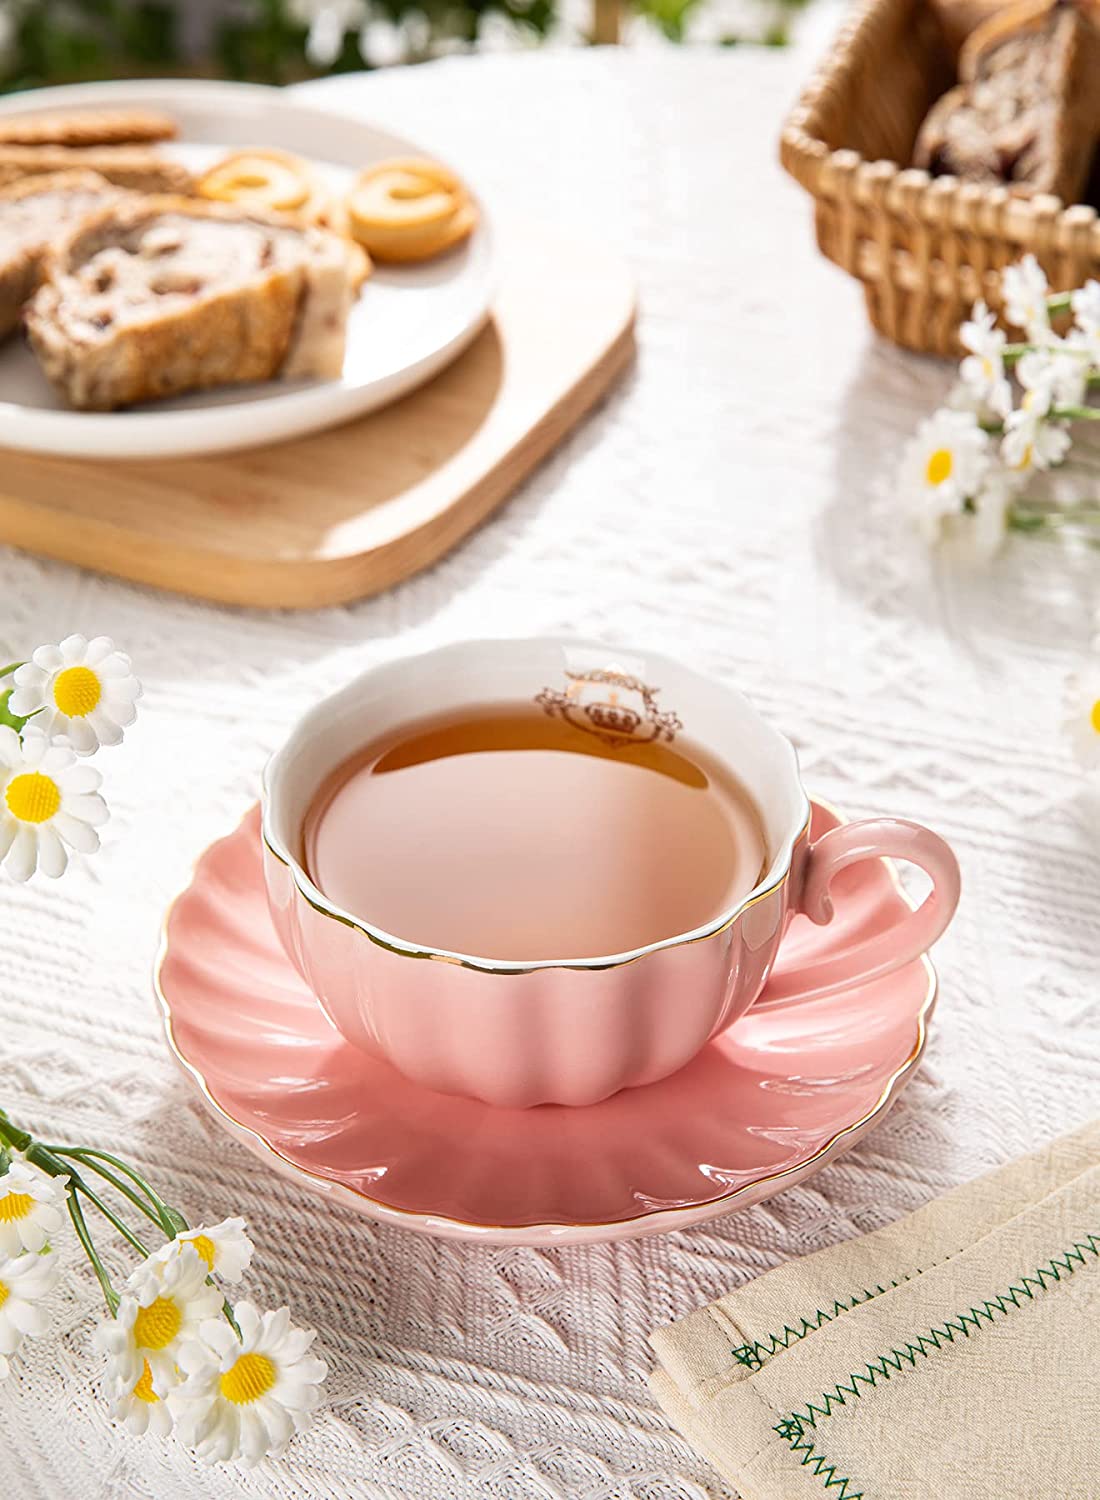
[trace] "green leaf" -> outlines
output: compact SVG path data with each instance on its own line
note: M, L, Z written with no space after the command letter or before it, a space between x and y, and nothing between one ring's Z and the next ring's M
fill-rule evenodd
M0 724L10 727L20 734L32 715L20 716L13 714L8 707L8 701L14 689L9 688L0 693Z

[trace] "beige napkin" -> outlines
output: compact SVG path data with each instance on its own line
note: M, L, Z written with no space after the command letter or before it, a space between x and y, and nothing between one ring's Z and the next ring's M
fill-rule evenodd
M652 1391L673 1422L746 1500L1041 1500L1100 1500L1100 1119L1047 1147L948 1194L883 1230L779 1268L651 1336L660 1364L651 1377Z

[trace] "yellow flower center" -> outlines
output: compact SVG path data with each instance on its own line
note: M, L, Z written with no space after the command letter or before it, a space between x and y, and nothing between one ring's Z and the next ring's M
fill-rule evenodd
M1033 445L1029 443L1025 446L1020 459L1016 466L1017 471L1025 471L1031 467L1033 458Z
M987 380L992 380L994 375L994 369L992 360L988 356L984 356L981 362L981 367L984 375Z
M926 479L929 485L938 486L949 478L953 469L953 456L951 451L945 448L941 448L934 451L928 459L926 469Z
M26 1218L33 1209L35 1202L34 1198L29 1194L23 1193L10 1193L0 1199L0 1222L14 1222Z
M198 1234L190 1242L199 1256L204 1262L209 1270L213 1270L216 1251L213 1241L206 1234Z
M235 1406L251 1403L267 1392L275 1384L276 1370L273 1362L264 1355L248 1353L239 1357L230 1369L221 1375L219 1381L220 1393Z
M145 1359L141 1376L131 1392L136 1398L148 1404L156 1404L160 1399L153 1388L152 1379L152 1374L149 1363Z
M178 1334L182 1321L180 1310L174 1299L159 1297L148 1306L140 1308L135 1319L133 1331L135 1343L139 1347L157 1350L165 1348Z
M85 666L74 666L59 673L53 684L53 697L57 709L66 717L84 717L95 709L101 698L102 690L100 680L93 670Z
M39 772L28 772L16 776L9 782L5 792L7 807L14 817L20 821L33 824L41 824L52 818L60 810L61 800L60 790L53 779Z
M10 1294L10 1290L6 1283L0 1280L0 1308L2 1308Z
M1098 699L1092 704L1089 721L1092 729L1100 736L1100 699Z

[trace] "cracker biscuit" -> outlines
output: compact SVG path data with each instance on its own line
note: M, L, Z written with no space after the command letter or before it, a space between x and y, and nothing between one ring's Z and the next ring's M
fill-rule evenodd
M0 145L51 146L78 148L111 145L145 144L174 138L178 132L176 124L168 115L156 111L140 109L110 109L91 111L63 111L21 115L0 115Z

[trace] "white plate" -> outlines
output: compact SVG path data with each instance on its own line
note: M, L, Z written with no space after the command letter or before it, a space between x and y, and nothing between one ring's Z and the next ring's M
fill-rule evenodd
M176 457L256 446L318 430L381 407L425 382L460 354L485 324L493 288L492 239L483 202L478 229L464 245L432 262L411 267L377 267L365 285L350 318L344 371L340 380L231 386L110 413L79 413L67 408L49 386L30 351L16 334L0 346L0 446L56 455L107 458ZM284 91L263 86L212 82L146 81L74 86L41 90L0 100L0 115L69 108L133 106L163 109L178 121L181 139L160 149L198 169L233 148L261 145L292 150L315 161L333 185L340 186L373 161L396 155L431 154L410 142L352 118L294 102Z

